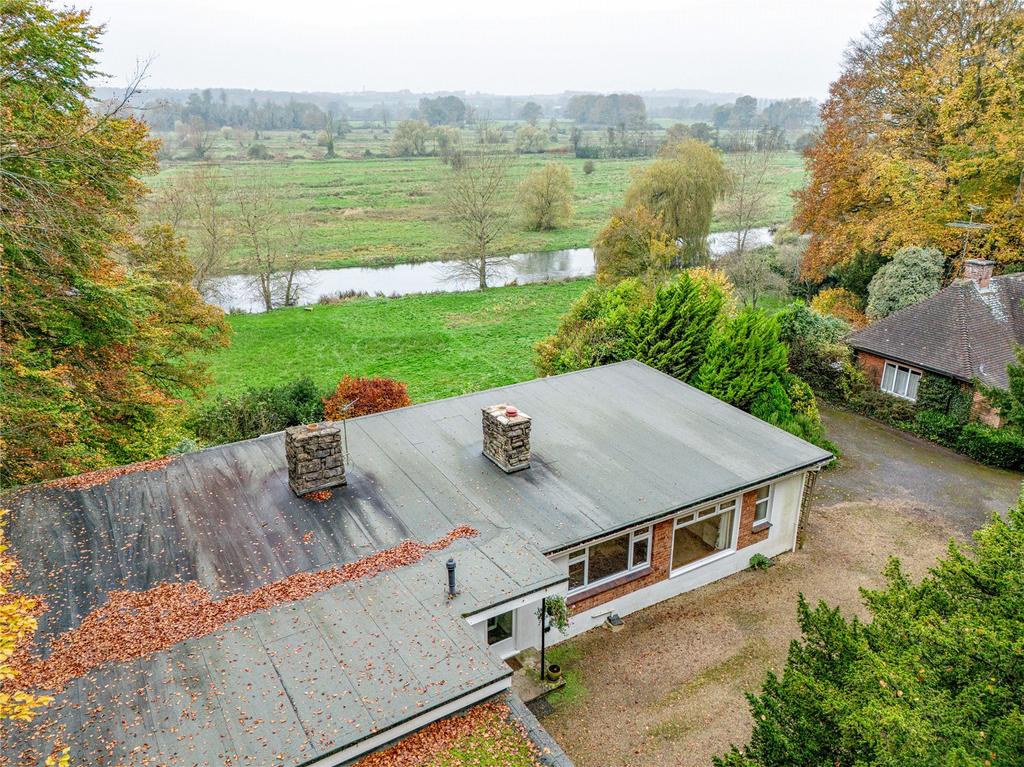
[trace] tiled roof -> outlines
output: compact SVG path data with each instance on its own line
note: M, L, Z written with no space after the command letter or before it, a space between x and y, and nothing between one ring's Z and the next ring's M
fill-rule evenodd
M977 379L988 385L1003 388L1008 386L1007 365L1014 361L1014 348L1024 343L1024 273L992 278L988 288L980 289L972 280L958 280L936 294L852 334L847 340L851 347L965 381Z

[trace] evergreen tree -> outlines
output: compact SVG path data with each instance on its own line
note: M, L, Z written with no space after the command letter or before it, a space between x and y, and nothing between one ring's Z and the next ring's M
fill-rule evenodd
M951 542L947 555L916 585L893 559L886 569L887 585L883 590L862 592L871 621L849 620L823 602L813 609L800 596L798 614L803 639L792 644L782 677L770 672L759 695L748 695L754 726L749 745L715 760L717 767L795 767L799 765L829 765L835 767L972 767L1019 764L1024 750L1024 578L1024 503L1021 499L1004 520L997 516L974 535L974 544L965 548Z
M712 338L705 358L695 379L695 386L726 402L749 412L759 396L771 386L783 381L787 371L787 349L779 340L779 328L777 322L762 311L746 310L727 323Z
M659 288L653 302L643 313L638 328L636 354L637 359L681 380L689 382L700 367L713 332L722 314L725 298L721 290L712 284L703 288L689 273L684 273L675 280Z

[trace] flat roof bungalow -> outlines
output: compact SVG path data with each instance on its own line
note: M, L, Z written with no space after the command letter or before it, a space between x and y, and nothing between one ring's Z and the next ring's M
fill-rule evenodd
M58 738L71 745L72 763L96 765L339 765L508 688L512 671L501 659L541 642L539 607L543 598L564 594L572 610L569 635L745 568L754 552L772 556L794 548L807 478L831 458L828 453L638 362L626 362L329 424L301 428L180 456L9 492L12 549L24 567L18 589L46 595L47 609L40 617L40 656L24 667L22 680L55 692L55 701L36 725L4 724L2 754L13 760Z

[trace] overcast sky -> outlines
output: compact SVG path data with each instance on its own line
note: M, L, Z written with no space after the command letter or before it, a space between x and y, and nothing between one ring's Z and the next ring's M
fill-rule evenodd
M872 20L878 0L616 0L515 0L509 3L480 0L179 0L93 0L93 20L107 25L100 62L112 85L121 85L139 58L154 57L146 87L233 87L304 91L413 90L463 90L510 94L555 93L567 90L615 91L686 88L748 93L762 97L810 96L822 98L839 70L843 50Z

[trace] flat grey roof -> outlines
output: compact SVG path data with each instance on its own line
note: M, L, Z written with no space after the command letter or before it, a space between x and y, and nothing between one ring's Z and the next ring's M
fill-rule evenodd
M241 619L225 629L135 662L104 667L73 682L50 709L73 744L75 763L93 763L90 749L113 748L127 765L158 755L169 764L222 764L232 748L255 764L304 762L407 719L409 711L452 700L508 674L509 670L474 640L461 617L566 580L544 554L828 460L828 453L637 362L626 362L349 420L348 484L323 503L296 498L288 489L282 433L180 456L160 469L125 474L84 490L37 485L9 494L3 501L12 510L11 541L25 572L19 587L48 598L38 636L44 655L53 637L76 626L114 590L142 591L162 583L196 581L219 599L297 574L352 562L410 539L430 543L463 524L481 533L391 572L333 588L312 598ZM532 465L508 476L481 454L481 407L510 402L532 417ZM462 594L452 603L444 596L444 560L455 555ZM5 737L5 753L16 753L27 741Z

